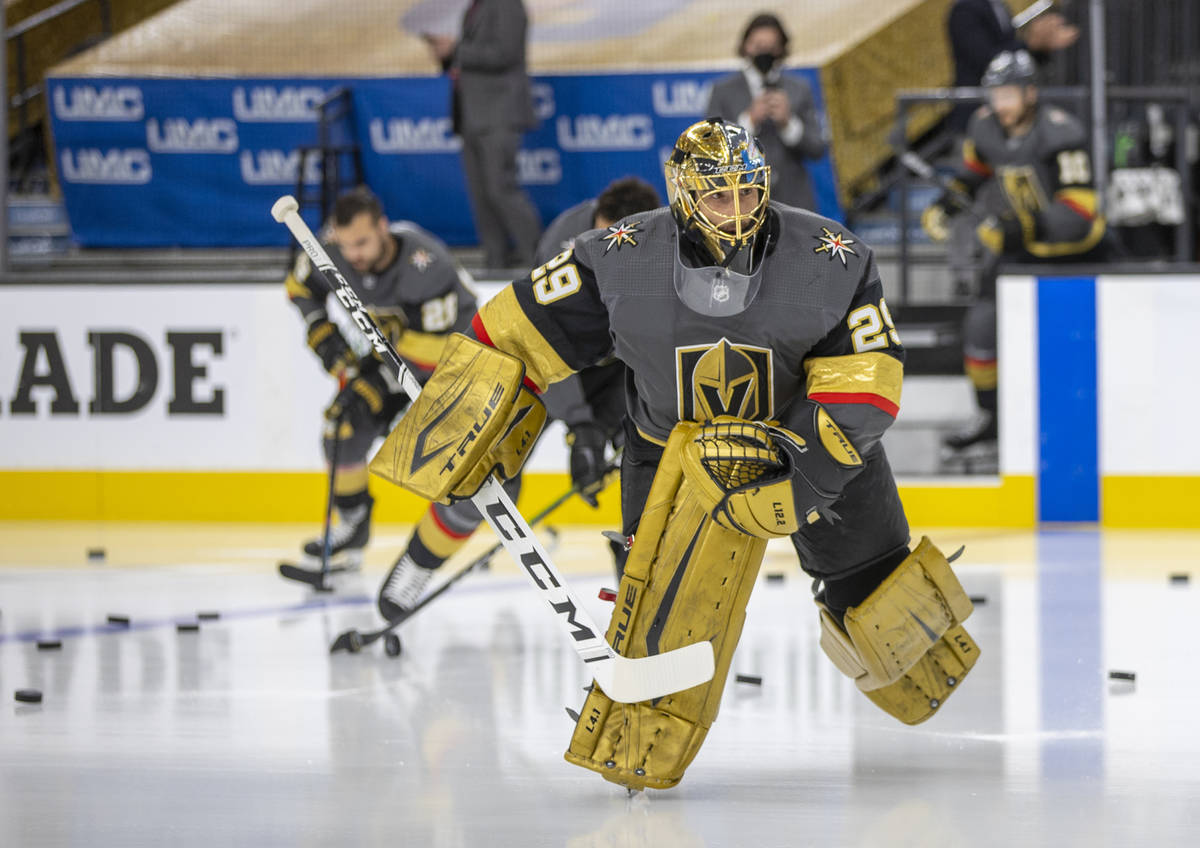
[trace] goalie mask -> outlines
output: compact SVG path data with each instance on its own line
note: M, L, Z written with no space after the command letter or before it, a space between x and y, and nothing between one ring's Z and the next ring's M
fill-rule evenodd
M739 253L747 254L767 216L770 170L754 138L738 125L715 117L692 125L682 133L665 165L666 186L670 205L681 230L704 247L718 264L727 268Z

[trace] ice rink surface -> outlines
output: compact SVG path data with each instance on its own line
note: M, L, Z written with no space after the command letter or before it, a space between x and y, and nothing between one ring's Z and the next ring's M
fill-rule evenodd
M969 593L984 599L966 625L983 650L979 664L937 716L911 729L873 707L821 654L809 586L786 545L770 548L717 721L679 788L634 795L562 760L572 727L563 707L580 708L588 678L548 611L503 553L487 572L472 574L402 628L403 656L388 659L379 643L359 655L328 654L331 640L345 628L373 626L376 583L407 536L401 527L378 528L364 573L342 577L334 594L318 595L276 576L274 564L313 528L279 526L48 524L0 524L0 846L528 846L694 848L701 846L1184 846L1200 839L1200 661L1192 641L1200 615L1200 534L1061 529L1036 532L943 530L930 534L946 552L968 545L958 571ZM563 529L555 558L601 622L610 614L596 590L613 583L604 542L593 528ZM175 625L210 609L221 614L195 632L177 632ZM23 687L43 690L41 705L18 704L12 694ZM36 639L61 639L61 650L37 650ZM762 676L762 686L733 682L737 673ZM1109 679L1112 670L1135 672L1133 683ZM110 614L129 616L129 627L107 624ZM481 530L470 551L491 542Z

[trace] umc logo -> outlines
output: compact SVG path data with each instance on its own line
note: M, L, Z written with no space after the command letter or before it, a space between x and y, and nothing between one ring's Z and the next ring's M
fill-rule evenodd
M422 118L415 120L410 118L392 117L386 121L378 118L370 120L369 132L372 149L379 154L412 153L434 153L455 152L462 148L461 139L453 135L451 118Z
M597 115L560 116L557 121L557 134L559 145L564 150L594 151L607 150L636 150L649 149L654 146L653 122L649 116L640 114L603 116Z
M239 85L233 92L233 108L235 119L244 122L307 122L316 120L316 105L325 99L325 91L317 86L255 86L248 89Z
M655 114L665 117L694 116L702 116L706 110L711 90L711 83L701 83L695 80L678 80L674 81L658 80L652 86L653 103Z
M716 344L676 347L677 370L678 414L680 420L702 421L725 415L748 419L764 419L773 416L773 370L771 349L732 343L723 338Z
M239 147L236 123L229 118L199 119L191 121L185 118L164 118L160 124L159 119L149 118L146 123L148 148L156 153L232 153Z
M299 151L286 152L277 148L256 151L242 150L239 160L242 178L247 185L296 185L301 155ZM304 184L320 184L322 176L321 164L318 156L308 156L305 161Z
M60 85L54 87L53 98L54 114L62 121L133 121L142 119L144 115L142 91L136 86L110 86L74 85L67 87Z
M121 149L115 148L104 151L95 148L63 149L60 158L63 180L71 183L116 185L123 184L135 185L148 183L152 176L149 153L143 149Z
M519 183L527 185L551 185L561 183L562 175L561 158L559 152L552 148L544 148L529 150L520 150L517 155L518 173Z

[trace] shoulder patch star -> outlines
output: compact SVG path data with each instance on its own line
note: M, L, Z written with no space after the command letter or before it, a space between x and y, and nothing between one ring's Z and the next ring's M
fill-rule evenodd
M607 234L601 237L606 243L605 254L614 247L619 250L622 245L627 244L637 247L638 241L633 237L641 232L638 230L639 222L634 221L618 225L613 225L607 228Z
M835 257L841 260L843 267L847 266L846 254L857 256L858 254L849 246L857 243L852 239L847 238L841 233L835 234L827 228L821 227L825 236L814 236L821 244L814 249L814 253L828 253L831 262Z
M411 264L421 271L425 271L433 262L433 258L431 254L423 248L419 248L413 252L410 258Z

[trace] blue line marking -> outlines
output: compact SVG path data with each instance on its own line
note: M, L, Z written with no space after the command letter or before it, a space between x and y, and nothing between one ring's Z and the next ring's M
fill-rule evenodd
M1094 277L1056 277L1038 279L1038 380L1039 442L1038 517L1040 521L1099 521L1099 454L1098 432L1096 288Z

